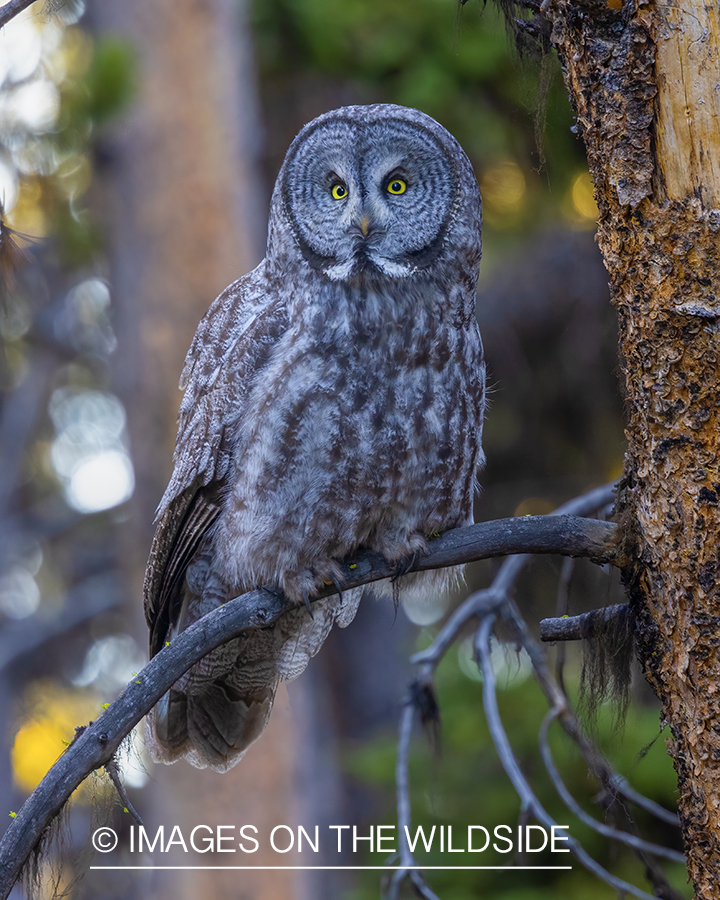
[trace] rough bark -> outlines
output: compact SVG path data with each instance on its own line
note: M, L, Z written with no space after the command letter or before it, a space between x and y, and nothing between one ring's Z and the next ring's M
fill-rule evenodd
M720 542L720 448L718 344L720 301L715 290L720 278L720 107L718 10L695 0L686 0L669 7L650 2L598 2L557 0L547 11L588 157L600 213L598 239L610 277L612 297L619 316L621 366L625 384L628 447L619 505L629 560L624 574L637 618L637 644L646 675L663 702L663 716L673 734L668 746L678 774L680 815L688 848L689 872L699 899L720 897L720 661L718 549Z

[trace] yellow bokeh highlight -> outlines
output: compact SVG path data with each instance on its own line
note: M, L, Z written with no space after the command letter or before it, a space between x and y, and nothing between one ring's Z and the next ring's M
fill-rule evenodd
M519 166L513 160L504 160L488 168L481 179L481 189L486 217L494 224L503 225L508 225L515 221L522 210L527 192L527 186L524 174Z
M9 226L22 234L37 238L45 237L48 231L48 226L46 217L42 207L42 184L40 178L29 176L21 180L19 193L16 203L7 216Z
M597 206L595 202L593 185L590 176L587 172L582 172L573 182L571 190L571 197L574 210L581 218L593 223L597 221L598 213Z
M525 499L518 505L513 514L515 516L524 516L545 515L550 513L556 508L548 499L537 497L530 497Z
M19 788L29 793L37 786L74 737L76 726L84 725L101 713L97 698L87 692L61 687L51 682L35 682L28 690L25 697L27 713L16 734L11 753L11 761L14 779Z
M66 29L61 50L65 72L65 76L74 79L80 78L88 69L92 61L93 51L93 42L89 35L80 28L73 27Z

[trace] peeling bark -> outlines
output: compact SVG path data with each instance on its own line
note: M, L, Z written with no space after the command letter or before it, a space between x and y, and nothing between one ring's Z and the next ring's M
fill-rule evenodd
M647 676L663 703L663 717L673 733L668 745L678 775L680 812L688 853L688 868L699 899L720 897L720 574L720 373L718 366L720 316L720 132L719 11L692 0L671 7L640 0L615 11L616 1L557 0L546 13L588 154L600 214L597 238L610 276L612 296L620 321L620 355L624 379L628 447L619 507L630 564L624 572L636 618L637 647Z

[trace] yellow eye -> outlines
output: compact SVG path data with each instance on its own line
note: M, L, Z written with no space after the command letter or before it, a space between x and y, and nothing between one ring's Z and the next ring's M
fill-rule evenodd
M346 187L343 183L339 182L332 186L331 193L334 199L338 200L343 199L347 196L348 192Z
M404 180L399 178L395 178L390 181L387 186L387 191L392 194L397 195L403 194L406 190L407 185Z

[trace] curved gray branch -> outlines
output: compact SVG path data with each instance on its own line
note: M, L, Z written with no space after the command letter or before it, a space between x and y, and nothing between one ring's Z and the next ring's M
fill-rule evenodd
M426 665L432 669L439 663L447 648L456 638L464 624L474 616L485 614L490 606L499 606L507 599L521 571L531 558L530 553L537 552L524 550L522 555L515 555L505 560L489 588L475 592L456 608L428 648L414 655L410 661L415 664ZM610 504L614 496L615 484L605 484L565 503L544 519L566 520L570 517L591 515ZM603 560L599 557L593 557L598 561L620 564L614 555ZM522 519L503 520L507 522L534 521L542 517L527 517ZM612 523L593 521L602 528ZM564 553L565 556L574 557L582 554ZM581 522L587 523L592 520L581 518Z
M179 636L152 659L99 718L87 726L51 769L10 824L0 844L0 900L5 900L38 840L77 786L94 770L106 764L112 757L123 739L179 677L200 659L225 642L245 631L269 626L294 606L291 602L264 589L257 589L233 600L208 615ZM616 525L570 516L537 516L492 521L449 531L431 542L427 553L416 566L418 570L434 569L485 558L521 553L551 553L590 558L604 563L616 560ZM342 563L342 587L351 588L393 576L395 570L379 554L363 553ZM335 587L327 587L315 600L336 593Z
M409 793L409 755L413 723L416 715L416 705L410 698L403 709L400 722L400 731L396 769L397 804L398 818L398 832L400 848L400 865L405 867L396 870L392 877L388 896L389 900L398 900L399 896L400 886L405 878L409 878L415 887L418 895L426 900L440 900L429 887L418 870L414 868L416 862L408 842L408 835L411 824L411 807Z
M606 790L623 797L670 824L679 825L677 815L664 809L632 789L626 780L613 771L606 759L584 734L579 722L570 707L567 698L553 678L546 662L543 647L533 639L515 602L508 596L499 611L505 621L512 629L519 644L525 649L532 662L534 675L542 691L552 708L556 710L559 723L567 735L573 740L590 770L599 779Z
M548 814L533 791L522 772L515 757L500 718L495 689L495 677L490 655L490 637L496 615L490 612L483 620L476 634L475 647L483 674L483 702L487 724L499 758L522 803L545 828L560 827L556 821ZM631 894L641 900L654 900L653 896L607 871L588 854L577 840L568 834L567 846L582 865L606 883L620 892Z
M490 586L471 595L453 612L428 648L412 657L410 661L420 666L420 677L431 681L434 670L451 644L457 639L467 621L473 617L481 619L476 641L480 640L496 616L503 618L512 628L519 644L523 646L532 661L535 676L551 706L553 719L557 718L565 731L576 744L589 767L610 794L624 797L669 823L678 826L677 816L634 791L623 778L613 771L597 749L585 737L569 706L563 689L551 678L542 649L532 638L512 596L516 578L531 556L513 556L504 562ZM498 715L496 703L488 717L499 754L519 793L524 808L535 813L537 800L519 770ZM608 485L573 500L556 511L556 515L566 513L591 513L607 505L612 498L612 486ZM648 851L678 861L683 857L674 851L650 844L635 836L610 830L601 832L630 844L641 854L646 865L654 866L647 855ZM397 780L398 792L398 821L409 818L408 774L406 754L399 747ZM621 882L599 867L578 844L577 855L589 869L616 886ZM636 896L649 897L645 892L633 887ZM563 796L574 805L574 800L565 790ZM554 623L568 621L563 617L550 620ZM541 748L545 735L544 731L541 735Z

